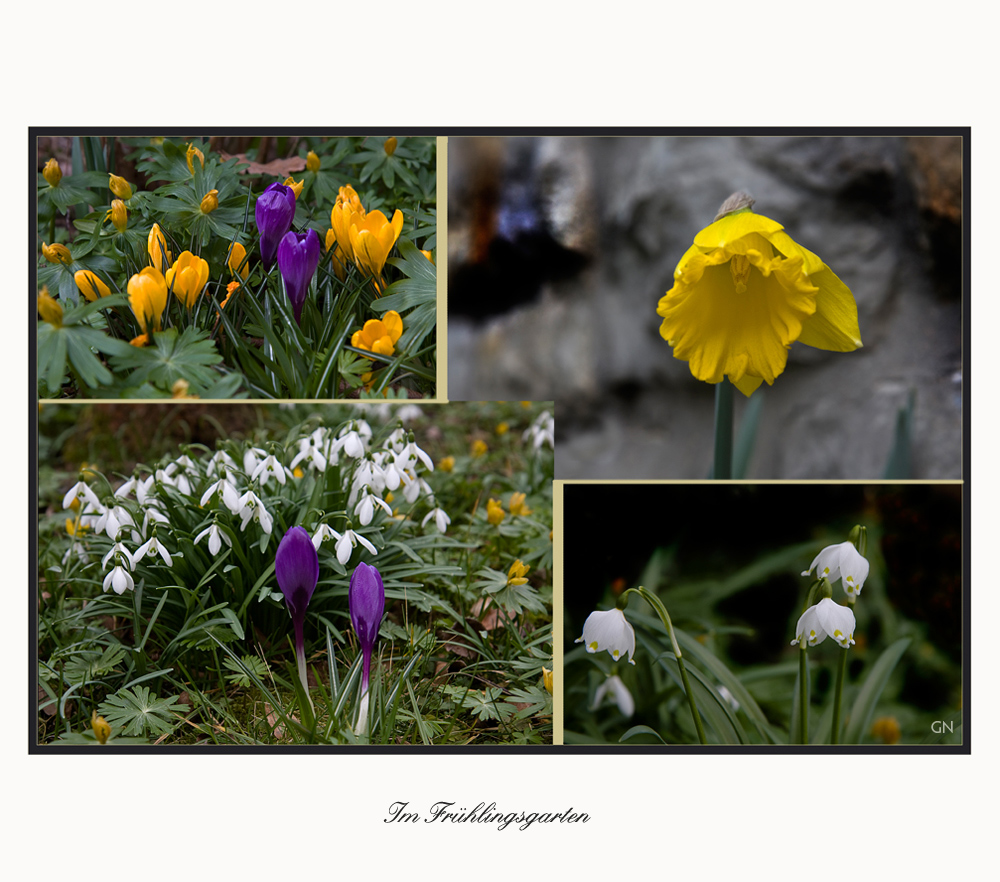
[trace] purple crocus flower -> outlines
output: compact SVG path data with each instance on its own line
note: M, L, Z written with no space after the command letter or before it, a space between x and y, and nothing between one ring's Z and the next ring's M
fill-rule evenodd
M290 229L294 216L296 203L294 192L291 187L275 182L268 186L257 200L255 208L255 218L260 237L260 250L264 267L268 270L273 266L279 242Z
M293 621L296 657L300 679L308 696L308 690L305 665L303 629L306 611L317 584L319 571L318 556L308 532L300 526L290 528L283 537L276 552L275 574Z
M321 248L318 235L315 230L310 229L305 233L286 232L277 247L277 258L279 269L284 280L287 294L292 304L296 322L300 324L302 311L309 285L316 271L319 262Z
M361 691L362 696L359 708L359 715L356 734L365 734L367 730L368 693L371 658L384 612L385 594L381 577L376 567L363 563L359 563L351 578L349 590L349 607L352 623L359 640L363 659Z

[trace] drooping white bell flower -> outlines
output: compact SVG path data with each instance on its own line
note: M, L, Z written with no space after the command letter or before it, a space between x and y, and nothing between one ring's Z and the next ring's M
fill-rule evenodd
M616 662L627 654L629 663L636 664L632 658L635 648L635 636L633 627L628 623L622 610L616 608L608 611L596 611L590 614L584 624L583 636L574 641L584 643L587 652L594 653L607 650Z
M121 565L121 556L128 562L128 567L131 571L135 569L135 559L133 555L125 546L122 542L118 541L112 547L102 560L102 569L107 568L108 562L111 558L116 556L116 565Z
M149 540L137 549L134 556L135 563L139 561L148 554L151 555L158 553L168 567L172 566L172 559L170 554L160 541L153 535Z
M426 525L427 521L434 517L437 528L440 533L445 533L447 527L451 521L450 517L441 508L437 507L428 512L421 524L422 527Z
M376 555L377 551L373 544L364 537L358 534L351 529L347 529L344 533L336 542L335 550L339 562L344 566L349 561L354 547L359 543L365 547L371 554Z
M135 527L134 521L130 513L120 505L114 505L104 510L94 527L95 532L105 531L110 539L117 541L119 530L124 526Z
M322 543L328 541L339 541L341 538L341 534L333 529L326 523L321 523L313 534L312 539L314 547L318 550Z
M217 523L214 523L197 535L194 541L195 546L203 537L208 536L208 547L210 552L213 556L217 556L224 540L227 546L232 547L232 541L228 534L220 529Z
M791 645L799 645L803 648L821 643L828 636L835 640L844 650L854 643L853 634L856 624L854 613L849 607L838 604L830 598L824 598L815 605L807 609L799 619L796 628L796 636Z
M383 509L391 518L392 514L392 509L385 501L378 496L371 493L369 488L366 488L366 492L360 499L354 509L354 513L358 518L360 523L365 526L371 523L374 513L374 506L377 505Z
M240 499L240 509L238 513L242 519L241 531L245 531L247 525L251 519L260 524L265 533L270 534L272 530L273 518L267 511L262 501L253 491L247 491Z
M114 567L110 573L106 576L103 582L103 591L106 593L109 589L113 589L115 593L121 595L127 590L134 590L134 580L127 570L123 566L119 565Z
M220 479L206 489L200 500L200 504L203 508L216 492L221 495L222 501L234 515L240 510L240 497L233 482L228 473L224 471Z
M802 575L807 576L816 571L817 578L826 578L833 584L840 578L845 592L852 597L859 594L869 573L870 565L867 559L860 554L852 542L848 541L824 548L815 558L807 571L803 571Z
M635 712L635 702L630 692L618 675L611 675L598 687L590 710L597 710L609 693L623 716L629 719Z
M79 500L81 505L87 502L96 509L101 508L101 503L96 495L84 481L78 481L65 495L63 501L63 509L70 509L74 500Z
M276 458L272 453L263 459L255 468L251 476L251 480L259 480L261 488L265 487L269 479L273 477L277 480L279 484L284 485L286 481L286 469Z

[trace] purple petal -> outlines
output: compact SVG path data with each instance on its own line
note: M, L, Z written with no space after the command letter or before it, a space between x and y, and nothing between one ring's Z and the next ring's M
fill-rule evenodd
M309 285L316 271L319 262L321 249L318 235L315 230L310 229L305 233L297 233L290 231L284 235L277 247L277 257L279 269L284 280L287 294L292 304L296 321L300 323L302 310L307 294Z
M353 626L358 638L367 663L377 638L379 626L384 613L385 593L381 577L376 567L363 563L359 563L352 576L349 589L349 608Z
M274 265L275 253L279 242L290 229L295 214L295 200L294 191L288 186L275 182L268 186L257 200L255 208L255 218L260 236L260 248L262 260L266 269L270 269Z
M317 584L319 567L317 552L307 531L299 525L289 529L282 539L276 552L275 567L276 578L294 621L301 622L304 618L306 610Z

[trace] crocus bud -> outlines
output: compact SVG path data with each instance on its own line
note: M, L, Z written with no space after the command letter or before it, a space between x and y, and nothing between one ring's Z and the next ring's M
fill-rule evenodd
M317 551L307 531L300 526L294 526L287 531L277 549L275 563L275 574L293 622L296 655L300 679L308 695L304 650L304 623L307 608L318 582L319 567Z
M296 321L300 324L302 310L310 283L316 271L320 259L321 248L318 235L315 230L310 229L305 233L296 233L290 230L281 240L277 249L277 258L279 269L284 280L287 295L292 304Z
M209 275L209 267L208 262L189 251L181 253L171 268L167 270L165 280L168 288L172 288L174 295L184 303L189 309L193 308L198 296L207 283Z
M132 194L132 189L129 183L123 177L113 174L109 174L109 188L114 195L120 199L127 200L131 198Z
M269 270L274 264L278 244L291 227L295 211L295 195L291 188L279 183L271 183L257 199L255 209L255 220L260 236L260 252L265 269Z
M227 265L233 277L238 273L245 281L249 272L249 266L245 263L246 253L246 249L240 242L234 242L228 256Z
M158 224L154 223L147 237L147 248L150 259L150 265L159 272L165 272L172 262L172 255L167 249L165 237Z
M37 298L37 311L44 321L55 327L62 327L63 310L58 301L51 297L46 287L43 287Z
M551 695L553 692L553 671L544 667L542 668L543 678L543 682L546 689Z
M112 222L115 227L120 233L126 231L128 213L124 202L120 199L116 199L112 201L110 210Z
M160 329L161 316L166 305L168 289L164 276L155 267L147 267L131 277L127 286L130 305L143 332Z
M88 301L93 302L99 297L105 297L110 296L111 292L107 285L102 281L92 272L84 270L80 270L74 274L74 280L79 290Z
M49 245L43 242L42 247L43 256L51 263L61 263L67 265L72 262L72 257L70 251L66 246L56 243Z
M201 201L200 205L201 213L208 214L217 209L219 204L218 201L218 189L213 189L207 192Z
M307 155L306 160L306 169L311 172L316 173L320 168L320 158L315 152L310 150Z
M296 200L301 197L301 194L304 187L304 179L297 183L294 180L290 175L283 183L292 189Z
M394 137L388 137L384 143L384 151L387 156L392 156L396 150L397 144L397 139Z
M97 740L101 744L106 744L111 732L111 727L103 717L98 715L96 710L92 711L91 726Z
M358 638L362 655L362 699L360 704L358 725L356 730L358 734L364 734L367 730L368 689L369 685L371 657L378 635L379 627L384 614L385 592L380 574L375 567L364 563L358 563L351 578L349 589L349 609L353 627Z
M52 187L58 186L62 176L61 168L58 163L54 158L50 158L45 165L43 169L42 174L47 183Z
M186 154L186 160L188 168L192 175L194 174L193 158L197 157L203 169L204 165L204 154L192 144L188 144Z

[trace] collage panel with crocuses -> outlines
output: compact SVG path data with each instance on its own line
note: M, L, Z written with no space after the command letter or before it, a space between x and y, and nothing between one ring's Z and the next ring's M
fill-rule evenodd
M444 405L382 402L351 405L151 403L42 405L39 412L37 743L48 745L540 745L553 743L553 420L551 403L476 403Z
M435 257L437 236L437 145L435 137L212 137L206 138L48 137L38 138L37 215L37 389L39 398L322 399L437 397L437 291Z
M817 746L962 745L962 486L958 484L643 484L566 484L562 486L564 518L564 696L565 744L704 745L762 748ZM627 534L608 526L615 512L631 518ZM595 544L595 534L615 540Z

